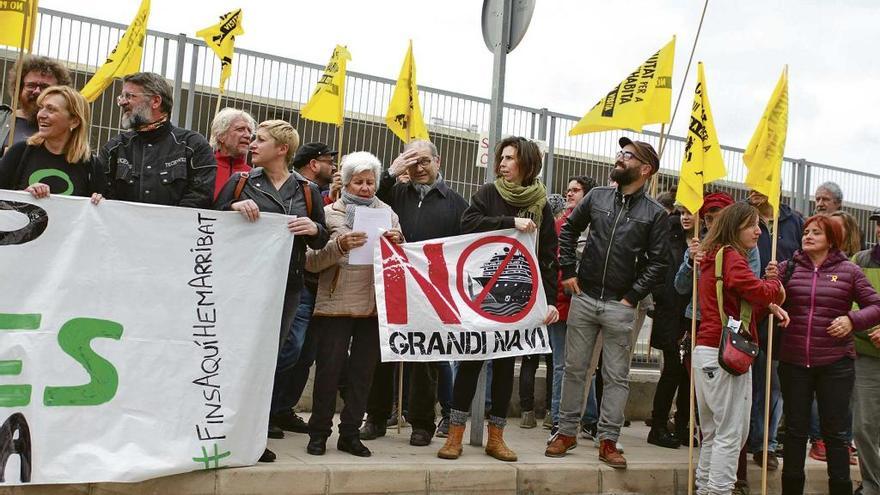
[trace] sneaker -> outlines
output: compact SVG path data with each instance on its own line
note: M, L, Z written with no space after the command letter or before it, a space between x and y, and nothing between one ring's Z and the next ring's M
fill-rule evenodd
M536 427L537 425L536 419L534 411L523 411L522 414L520 424L520 428L531 429Z
M550 429L554 426L550 412L548 411L545 415L543 419L542 427L545 429Z
M823 440L820 439L813 442L809 452L809 457L810 457L818 461L825 462L827 458L826 457L826 448Z
M771 451L767 453L767 467L768 471L773 471L777 470L779 466L779 462L776 453ZM763 460L764 452L760 451L753 454L753 459L755 463L759 466L763 467Z
M599 459L611 467L617 469L625 469L627 466L627 460L622 456L620 451L616 447L614 442L606 439L601 441L599 452Z
M270 415L270 424L271 424L285 431L300 433L308 433L309 431L308 425L302 417L298 416L293 410L287 410L287 411L277 414Z
M665 428L659 426L657 427L652 427L648 434L647 441L650 445L651 444L666 448L678 449L680 445L680 441L671 433Z
M548 446L551 443L558 432L558 424L554 423L551 427L549 436L546 442Z
M446 417L442 417L437 427L435 434L438 438L447 438L449 429L449 419Z
M398 418L396 408L392 413L390 417L387 419L386 424L387 427L392 427L397 426ZM407 422L405 418L406 412L404 411L403 421L400 426L403 428L411 426Z
M597 427L597 423L587 424L583 424L582 422L581 426L580 437L586 440L592 440L596 441Z

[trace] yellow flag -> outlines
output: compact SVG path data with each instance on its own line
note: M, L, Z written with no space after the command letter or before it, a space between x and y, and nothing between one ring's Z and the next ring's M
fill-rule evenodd
M769 203L778 211L781 188L781 169L787 132L788 114L788 70L786 66L765 109L764 113L744 153L743 158L748 170L745 182L750 188L767 196Z
M410 39L409 45L386 116L386 123L390 130L402 140L407 143L415 139L429 140L428 132L424 122L419 103L416 79L416 68Z
M569 132L570 136L594 132L618 129L631 129L640 132L644 124L669 123L670 116L675 37L636 69L596 104Z
M34 39L37 13L37 0L15 0L13 1L0 1L0 45L30 50Z
M242 23L242 10L239 9L220 16L220 22L214 25L196 32L196 36L203 38L209 48L210 47L221 60L221 72L219 88L220 94L224 93L227 79L231 76L235 36L244 34Z
M150 10L150 0L142 0L140 7L134 19L115 48L104 63L80 91L87 101L94 102L108 86L113 83L114 78L121 77L138 72L140 68L144 42Z
M347 61L351 60L351 55L345 46L337 45L330 60L323 73L311 98L301 110L302 117L310 120L334 124L341 127L344 117L344 90Z
M680 177L676 197L676 201L680 203L692 213L696 213L703 205L704 184L720 179L726 175L726 169L724 164L708 97L702 61L698 65L698 82L697 82Z

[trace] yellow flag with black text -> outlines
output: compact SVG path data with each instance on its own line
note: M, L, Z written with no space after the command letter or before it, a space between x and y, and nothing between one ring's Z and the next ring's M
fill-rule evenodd
M221 73L220 77L219 90L221 94L225 91L226 82L231 75L232 71L232 64L234 49L235 36L244 34L242 23L243 14L241 9L237 9L220 16L220 22L214 25L196 32L196 36L203 38L208 47L212 49L221 61Z
M691 214L699 211L703 204L704 185L726 176L726 171L710 106L702 62L698 62L698 79L696 87L678 187L676 195L676 202L681 203Z
M406 144L415 139L429 140L428 132L424 122L420 107L416 77L416 67L412 47L411 39L409 45L386 116L386 123L390 130Z
M781 169L787 133L789 99L788 88L788 69L786 65L757 127L743 155L744 162L748 170L745 182L750 188L768 196L768 202L778 211L781 191Z
M671 41L645 61L595 105L569 132L570 136L594 132L618 129L631 129L640 132L643 125L670 122L675 36Z
M24 50L30 50L35 33L38 0L9 0L0 2L0 44Z
M104 63L80 91L87 101L94 102L112 82L114 78L126 76L140 71L144 41L147 29L147 24L150 12L150 0L142 0L138 12L121 39Z
M344 117L344 90L347 61L351 60L351 55L345 46L337 45L334 50L330 60L323 73L312 96L301 110L302 117L310 120L334 124L341 127Z

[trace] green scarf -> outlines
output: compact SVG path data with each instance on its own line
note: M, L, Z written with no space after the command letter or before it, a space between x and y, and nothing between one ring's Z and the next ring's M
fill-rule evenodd
M523 186L512 183L498 176L494 183L496 189L504 201L509 204L520 209L516 216L532 219L540 230L543 208L547 201L546 187L541 182L537 180L530 186Z

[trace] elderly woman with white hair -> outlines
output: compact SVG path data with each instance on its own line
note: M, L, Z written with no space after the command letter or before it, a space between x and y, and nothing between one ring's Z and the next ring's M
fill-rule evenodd
M350 265L349 252L367 243L367 233L352 231L357 207L391 208L376 197L377 187L382 170L381 162L369 152L355 152L344 157L341 163L342 189L340 199L325 207L326 222L331 241L322 249L308 251L306 259L306 269L320 274L312 323L320 329L317 345L312 414L309 423L310 440L306 451L312 455L323 455L326 450L326 440L331 434L338 387L342 383L346 383L345 404L340 416L338 449L360 457L368 457L372 452L359 440L359 430L365 410L373 373L379 359L378 320L375 299L373 265ZM392 228L383 234L394 243L403 243L397 215L391 212Z
M235 173L251 171L251 167L247 160L248 151L256 126L254 118L245 111L227 107L218 112L211 124L210 144L213 149L217 163L217 171L214 192L215 201L228 179Z

